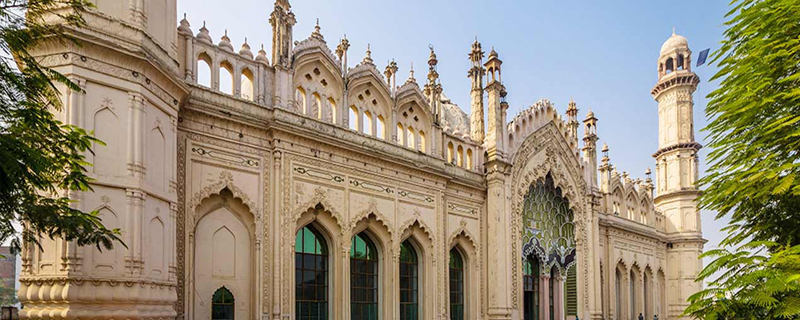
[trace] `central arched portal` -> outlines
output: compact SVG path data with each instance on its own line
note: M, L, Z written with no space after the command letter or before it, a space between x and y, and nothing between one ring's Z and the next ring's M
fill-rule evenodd
M523 200L522 214L523 230L522 245L522 258L525 266L523 279L524 297L523 314L525 320L548 320L563 319L567 316L577 315L577 293L575 265L576 247L575 236L574 213L567 198L562 195L562 190L555 186L552 176L548 173L545 178L531 184Z

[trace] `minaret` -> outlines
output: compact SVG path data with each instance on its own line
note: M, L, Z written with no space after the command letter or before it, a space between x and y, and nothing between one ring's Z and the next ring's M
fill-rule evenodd
M484 117L483 82L483 77L485 73L482 60L484 53L481 48L481 44L476 39L472 46L472 50L469 55L472 66L467 75L471 80L471 137L473 141L479 144L483 144L485 136Z
M288 0L277 0L274 5L274 9L269 20L273 30L273 44L272 49L273 55L272 60L275 65L288 66L291 60L292 42L293 36L292 29L296 22L295 15L291 10L291 6Z
M492 49L485 64L486 70L487 84L485 89L488 97L488 121L486 138L486 148L489 158L495 156L501 158L505 157L504 135L505 123L503 113L504 115L505 98L506 92L505 88L502 84L501 71L502 60L501 62L496 51Z
M693 281L702 268L702 261L698 258L702 252L705 241L702 237L700 215L696 201L700 193L696 186L698 154L701 145L694 140L693 127L693 93L700 81L697 75L691 71L691 53L686 38L672 32L674 33L662 46L658 63L658 82L651 92L658 104L659 126L659 148L653 156L656 160L657 195L654 200L656 208L666 216L667 252L668 270L677 270L677 272L667 272L668 288L673 288L668 293L669 314L664 314L671 319L678 319L687 305L687 297L701 289L701 284Z
M505 145L506 131L505 111L508 106L505 101L506 91L501 80L501 68L502 62L494 48L488 56L488 61L483 65L486 69L487 115L487 128L484 144L486 151L484 167L486 172L487 198L486 202L487 212L487 248L497 248L488 251L486 259L488 266L488 283L491 283L488 290L488 302L487 319L498 320L511 319L513 305L510 288L514 288L518 284L512 284L509 265L520 261L511 255L511 250L503 250L511 247L510 239L512 215L507 200L511 195L506 187L511 178L509 174L511 166L505 155Z
M584 145L583 149L584 161L587 165L589 169L589 182L591 187L597 187L597 177L598 171L597 162L596 143L598 140L596 128L598 119L595 116L591 109L587 114L584 123L584 138L583 136ZM570 101L570 110L573 109L576 114L578 112L574 102ZM574 122L574 126L577 127L577 119ZM577 137L577 128L575 128L574 131ZM607 151L607 146L605 146L605 150ZM570 120L570 124L572 124L572 120ZM570 126L571 131L573 130Z

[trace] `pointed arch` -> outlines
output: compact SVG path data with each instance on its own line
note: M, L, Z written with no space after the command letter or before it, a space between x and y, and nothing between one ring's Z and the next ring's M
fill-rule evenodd
M197 65L196 72L196 83L207 88L211 88L212 84L212 77L211 66L214 65L213 61L211 57L208 53L204 52L200 52L197 57L196 61Z
M234 70L233 64L227 60L223 60L218 67L219 69L218 76L219 74L219 90L223 93L233 95L235 91Z
M255 97L254 91L255 87L255 78L253 72L247 66L241 70L240 81L240 95L244 100L254 101Z

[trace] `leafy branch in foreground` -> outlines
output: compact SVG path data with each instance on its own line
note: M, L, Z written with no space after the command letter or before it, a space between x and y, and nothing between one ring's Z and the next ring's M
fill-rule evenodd
M51 111L62 111L60 86L66 90L83 92L79 86L57 71L41 65L29 51L46 41L75 42L66 32L66 27L79 27L85 25L81 13L93 5L85 0L0 0L0 56L13 58L0 59L0 243L10 240L13 251L18 251L23 240L38 245L40 237L61 238L82 245L90 245L110 249L119 238L119 230L109 230L103 226L97 212L83 212L74 208L68 193L92 191L85 167L89 166L84 155L91 150L92 144L103 144L82 128L60 122ZM16 222L25 227L21 233L15 229Z
M720 244L720 249L708 251L702 256L715 258L697 277L697 281L708 281L706 289L690 297L691 304L684 313L702 319L800 319L800 151L800 42L800 0L732 0L722 47L712 55L712 63L718 64L719 70L712 80L721 80L720 87L710 93L706 113L711 120L706 129L710 138L709 171L699 182L705 191L699 199L701 208L718 212L717 219L729 216L732 223L724 229L728 235Z

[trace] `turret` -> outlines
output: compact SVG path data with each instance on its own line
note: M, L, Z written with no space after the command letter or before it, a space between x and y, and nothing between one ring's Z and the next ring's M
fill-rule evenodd
M484 113L483 86L483 77L485 73L483 62L484 53L481 48L481 44L476 39L472 46L472 49L469 55L470 60L472 64L467 76L471 79L471 113L470 117L471 123L471 136L472 140L479 144L483 144L485 136Z
M598 119L594 115L594 113L590 110L587 114L584 123L584 138L583 136L584 145L583 149L584 161L587 165L589 169L589 179L590 186L595 187L597 186L597 173L598 171L597 164L596 143L598 139L596 128ZM570 109L574 110L574 114L578 112L574 102L570 101ZM606 159L608 149L606 144L604 147L606 154ZM574 121L574 126L577 126L577 120ZM577 128L575 128L575 135L577 135ZM574 120L570 120L570 124L572 124Z
M277 0L274 5L274 9L269 20L273 30L272 60L275 65L279 65L287 68L291 61L292 43L293 36L292 29L296 22L295 14L291 10L291 6L287 0Z
M568 107L566 113L568 122L567 123L570 135L571 140L576 146L578 142L578 128L579 124L577 118L578 113L578 109L576 104L572 98L570 98L570 102L568 103Z
M504 141L505 119L505 110L508 106L505 101L505 97L507 93L501 81L501 67L502 63L496 51L493 48L488 57L488 61L484 65L486 69L486 78L487 84L485 89L487 93L488 123L485 143L488 156L487 160L494 159L501 159L505 157L505 145Z

